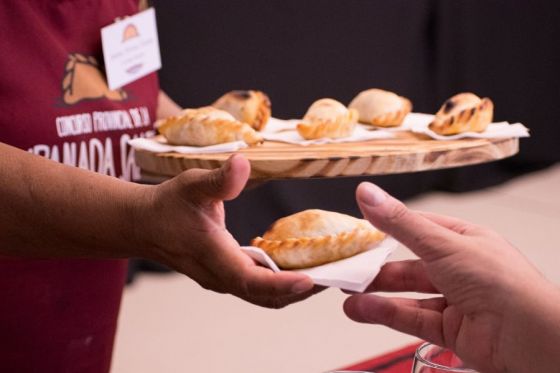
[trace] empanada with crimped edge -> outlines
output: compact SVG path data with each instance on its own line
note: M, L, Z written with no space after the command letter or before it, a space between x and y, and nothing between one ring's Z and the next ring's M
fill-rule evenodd
M211 107L204 107L197 109L185 109L179 114L156 122L156 128L167 140L171 145L207 146L236 141L243 140L249 145L254 145L263 142L263 137L247 124L236 120L232 115L224 111Z
M391 127L400 126L405 118L412 110L412 104L410 100L404 97L398 95L392 92L374 88L360 92L351 102L349 108L357 110L359 114L359 120L361 123L368 124L380 127Z
M430 123L429 128L436 133L442 135L452 135L465 132L483 132L492 121L493 117L493 102L488 98L480 98L476 95L472 93L460 93L447 100L436 114L434 120Z
M297 131L303 138L307 140L323 138L338 138L347 137L351 135L357 123L358 118L358 114L355 110L346 108L343 104L333 99L325 98L316 101L310 106L304 117L302 123L297 124Z
M264 92L255 90L234 90L223 95L210 106L217 108L228 112L240 121L248 124L257 131L263 130L271 115L271 102L269 98Z
M267 232L261 237L257 237L252 240L251 244L264 250L281 269L294 269L312 267L347 258L369 249L383 240L386 235L370 224L367 220L359 219L343 214L322 210L310 209L282 218L275 222Z

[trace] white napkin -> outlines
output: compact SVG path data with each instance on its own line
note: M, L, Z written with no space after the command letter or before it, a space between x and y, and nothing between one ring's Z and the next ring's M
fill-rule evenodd
M283 130L279 132L266 132L262 133L265 140L289 143L305 146L313 144L318 144L341 143L365 141L375 139L386 139L395 137L392 133L382 130L370 131L358 124L352 134L353 135L347 137L334 139L328 138L324 138L312 140L306 140L300 136L296 129L288 130ZM290 124L286 123L284 128L288 128ZM290 120L291 123L294 120Z
M275 133L290 130L296 130L296 125L302 121L298 119L292 119L284 120L272 117L271 117L262 131L262 133Z
M434 117L433 115L417 113L411 113L405 118L405 122L412 132L425 134L434 139L441 140L455 140L465 138L499 138L522 137L529 137L529 130L523 124L519 123L511 124L507 122L490 123L485 131L480 133L476 132L468 132L446 136L437 134L428 128L428 125L432 122Z
M417 113L409 113L405 118L400 126L392 127L385 127L375 126L368 124L362 124L367 128L371 130L380 130L390 132L400 132L411 131L416 116L428 116L433 119L432 115Z
M167 144L165 138L162 136L155 136L157 137L145 138L139 138L133 139L128 142L133 148L158 153L173 152L187 154L219 153L229 152L233 152L248 146L244 141L239 141L201 147L191 146L179 146Z
M317 285L332 287L358 292L363 292L374 279L391 254L399 244L393 237L388 237L377 245L369 250L349 258L319 266L305 269L295 270L309 276L313 281ZM255 247L248 246L241 248L246 254L261 264L271 269L275 272L281 271L273 261L262 249Z

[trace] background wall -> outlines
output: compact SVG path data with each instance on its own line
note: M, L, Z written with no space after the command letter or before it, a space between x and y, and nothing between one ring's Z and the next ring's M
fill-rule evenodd
M153 2L157 11L163 66L160 76L162 87L184 107L205 106L227 91L234 89L259 89L268 93L273 103L273 115L282 118L301 117L312 102L318 98L331 97L347 103L361 90L372 87L390 89L413 100L415 111L434 113L446 98L461 91L469 91L492 98L496 107L495 120L521 121L531 129L532 138L521 141L521 154L508 160L460 169L389 176L327 180L274 181L249 191L227 205L227 226L243 244L264 231L271 222L280 217L307 208L324 208L358 215L353 193L356 186L362 180L374 181L402 199L429 190L466 191L496 184L519 174L547 166L559 159L560 131L557 124L560 113L560 23L560 1L425 0L238 0L234 1L216 0L160 1Z

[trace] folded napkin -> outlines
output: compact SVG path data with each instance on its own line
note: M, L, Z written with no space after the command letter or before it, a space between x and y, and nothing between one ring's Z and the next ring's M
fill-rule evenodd
M157 137L145 138L139 138L133 139L128 142L134 149L144 150L159 153L173 152L185 154L221 153L229 152L233 152L248 146L244 141L239 141L201 147L191 146L185 146L169 145L163 136L155 136Z
M263 134L268 133L274 133L291 130L296 130L296 125L302 121L298 119L292 119L284 120L272 117L271 117L262 131Z
M296 144L304 146L315 144L343 143L365 141L375 139L382 139L395 138L394 134L387 131L380 130L374 131L370 131L361 125L357 125L351 136L336 139L326 138L311 140L306 140L300 136L296 129L292 129L288 129L291 124L295 128L294 120L286 121L291 123L284 123L284 129L277 132L270 132L266 131L262 134L265 140L272 141L283 142L292 144ZM276 128L280 127L282 124L275 124Z
M346 259L341 260L323 265L294 271L300 272L309 276L313 281L317 285L332 287L358 292L363 292L374 279L391 254L399 244L393 237L388 237L371 249ZM241 248L245 253L258 262L276 272L281 271L271 258L261 249L256 247L247 246Z
M441 140L455 140L465 138L494 138L529 137L529 130L523 124L519 123L512 124L505 122L491 123L484 132L467 132L454 135L439 135L428 128L429 124L433 121L434 117L433 115L417 113L410 113L405 119L403 125L406 124L412 132L424 134L434 139Z
M420 116L427 115L427 114L412 113L408 115L407 115L403 121L401 125L393 127L384 127L376 126L368 124L363 124L365 127L371 130L380 130L390 132L402 132L411 131L413 122L409 119L411 115L413 120L416 115ZM434 117L432 116L430 115L430 117Z

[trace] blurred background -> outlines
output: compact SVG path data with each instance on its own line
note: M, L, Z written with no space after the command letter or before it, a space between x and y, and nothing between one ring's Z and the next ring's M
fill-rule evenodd
M161 87L184 108L208 105L225 92L235 89L260 89L271 97L273 116L284 119L301 117L314 100L328 96L347 104L360 91L373 87L391 90L412 100L416 112L435 113L448 97L467 90L495 101L495 121L521 122L531 129L531 138L521 140L519 155L502 161L456 169L375 177L273 181L248 191L226 205L227 226L242 245L264 232L275 219L309 208L333 210L359 216L353 193L359 181L372 181L415 207L450 214L491 226L512 240L550 277L558 276L551 265L559 262L551 237L560 219L557 191L560 186L560 170L555 166L560 154L560 22L560 3L556 1L470 0L235 0L207 0L153 1L156 9L163 65L160 75ZM344 296L332 289L306 302L278 312L256 309L230 297L206 293L189 280L174 274L159 276L144 274L144 270L163 270L151 263L132 261L130 275L135 280L126 290L113 370L145 372L148 367L162 371L194 371L188 368L203 366L206 372L243 371L291 372L316 372L337 368L408 343L413 339L384 329L354 325L343 317L340 306ZM395 258L412 256L403 247ZM149 354L133 353L157 347ZM172 311L183 306L179 316ZM535 239L541 247L536 252Z

